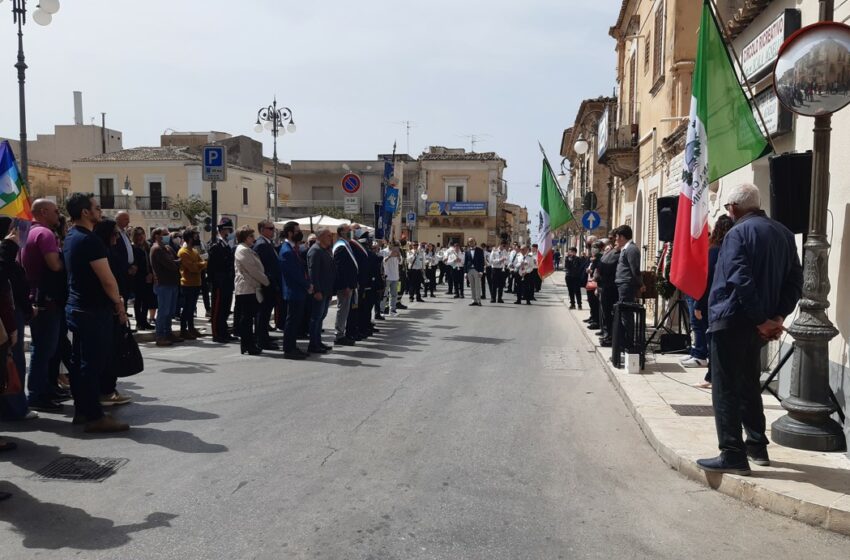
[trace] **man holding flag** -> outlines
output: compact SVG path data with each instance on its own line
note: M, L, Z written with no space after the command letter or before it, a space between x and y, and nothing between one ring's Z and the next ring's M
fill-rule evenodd
M537 272L541 281L553 273L555 269L553 254L553 231L565 225L575 218L565 202L554 174L541 145L540 148L544 155L541 185L541 196L540 203L541 209L539 219L537 260Z

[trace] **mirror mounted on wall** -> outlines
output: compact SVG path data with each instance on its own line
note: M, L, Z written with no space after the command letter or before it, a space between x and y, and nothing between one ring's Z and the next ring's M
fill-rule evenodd
M789 110L799 115L813 117L829 115L842 109L850 103L850 26L835 22L820 22L802 28L789 37L780 48L774 70L774 86L778 100Z

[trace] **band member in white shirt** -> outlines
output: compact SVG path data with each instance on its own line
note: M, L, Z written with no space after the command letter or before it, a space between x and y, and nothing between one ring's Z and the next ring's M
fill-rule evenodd
M540 291L542 287L542 280L538 272L538 263L537 259L539 248L538 244L533 244L529 255L534 258L534 264L530 279L532 286L531 300L536 300L535 293Z
M504 303L503 299L503 294L505 279L505 270L507 266L508 256L507 244L503 241L500 246L495 248L490 254L491 282L491 303Z
M515 290L517 297L515 304L521 304L524 298L527 304L531 306L531 296L533 288L531 285L531 274L534 267L528 246L523 246L515 258L516 275L515 286Z
M482 280L482 298L486 299L486 292L488 287L493 294L492 287L490 260L491 248L484 244L480 245L484 251L485 268Z
M441 285L444 283L444 279L446 274L447 267L445 263L446 257L446 249L442 247L440 243L436 243L436 250L437 268L438 274L437 283Z
M408 255L408 269L409 291L409 301L413 302L415 298L417 302L423 302L421 291L425 267L425 255L424 242L417 246L412 246Z
M447 264L451 270L452 285L449 287L454 289L454 299L464 298L464 253L461 251L459 242L455 242L452 247L447 253Z
M516 270L514 266L516 256L519 252L519 247L518 243L514 242L508 255L506 270L506 277L507 287L505 291L508 293L514 293L515 283Z
M436 249L433 243L426 246L425 259L425 280L424 291L426 297L430 292L430 297L435 297L436 282L436 276L438 265L438 258L436 254Z

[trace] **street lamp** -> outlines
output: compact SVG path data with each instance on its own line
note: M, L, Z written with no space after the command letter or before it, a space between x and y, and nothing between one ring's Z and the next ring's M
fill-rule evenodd
M586 139L584 139L583 134L580 134L579 138L574 144L574 149L577 154L582 156L586 154L589 148L589 145Z
M18 26L18 50L16 67L18 71L19 95L20 130L20 167L23 180L27 183L28 173L28 166L25 97L25 72L27 68L23 48L23 26L26 22L26 0L12 0L13 22ZM33 14L33 19L38 25L47 26L52 20L52 15L59 11L60 5L59 0L41 0Z
M133 197L134 193L131 187L131 184L129 180L129 176L126 176L125 179L124 183L124 187L121 192L123 196Z
M256 124L254 128L255 132L262 133L264 129L271 131L273 138L273 170L274 192L274 219L277 219L278 196L277 175L278 158L277 155L277 137L287 132L292 133L296 133L296 127L291 110L285 106L278 109L275 96L272 105L258 109Z

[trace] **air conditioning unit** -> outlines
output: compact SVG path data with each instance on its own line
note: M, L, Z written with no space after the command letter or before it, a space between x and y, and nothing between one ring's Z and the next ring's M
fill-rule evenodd
M171 210L170 215L171 219L176 220L180 220L182 215L181 211L177 210Z

